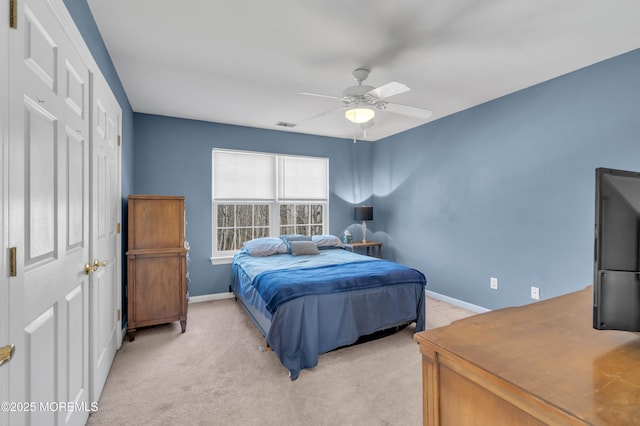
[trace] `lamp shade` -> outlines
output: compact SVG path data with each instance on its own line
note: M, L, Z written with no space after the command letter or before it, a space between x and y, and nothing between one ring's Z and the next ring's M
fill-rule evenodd
M355 207L354 210L354 219L359 221L372 220L373 218L373 207L369 206L362 206L360 207Z
M371 120L375 116L375 112L372 108L361 107L357 108L350 109L345 112L345 117L351 122L359 124L367 122Z

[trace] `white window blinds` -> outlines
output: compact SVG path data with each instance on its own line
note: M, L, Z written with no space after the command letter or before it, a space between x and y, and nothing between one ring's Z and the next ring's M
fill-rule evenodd
M260 153L214 150L212 163L213 171L212 194L214 200L267 200L274 199L276 195L275 187L276 183L276 164L274 156Z
M325 158L317 158L284 156L279 157L279 189L278 196L281 201L294 200L326 200L328 197L328 160Z
M293 156L280 156L273 154L237 151L213 150L212 196L215 201L230 200L278 200L282 201L305 200L316 200L320 201L328 199L328 158Z

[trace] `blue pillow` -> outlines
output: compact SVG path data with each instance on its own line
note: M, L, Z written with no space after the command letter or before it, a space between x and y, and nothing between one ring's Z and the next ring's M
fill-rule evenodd
M252 256L260 257L264 256L268 256L276 254L284 254L289 252L289 248L282 239L275 237L264 237L255 239L245 242L242 249Z
M337 248L344 248L344 244L343 244L338 237L331 235L316 235L312 236L312 240L320 250L324 249Z

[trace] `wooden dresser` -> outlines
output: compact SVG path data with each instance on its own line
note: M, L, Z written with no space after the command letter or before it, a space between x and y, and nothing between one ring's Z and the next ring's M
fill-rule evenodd
M128 326L127 330L131 341L137 328L176 321L180 321L183 334L186 330L187 314L187 263L186 259L188 251L185 247L185 217L184 196L130 195L128 199L128 249L127 253L128 271Z
M502 309L456 321L451 325L415 334L423 359L423 424L428 425L623 425L640 424L640 336L635 333L616 331L600 331L592 329L592 288L521 307Z

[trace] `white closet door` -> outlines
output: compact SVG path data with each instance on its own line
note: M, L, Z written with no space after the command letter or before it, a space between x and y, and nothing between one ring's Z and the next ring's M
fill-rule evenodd
M121 204L118 136L120 132L120 109L110 90L102 80L92 79L92 118L91 129L92 133L91 166L92 173L91 182L91 253L100 266L92 276L90 296L91 316L91 346L90 357L91 401L98 400L117 349L122 341L121 320L118 314L121 300L120 270L121 235L117 230L121 214Z
M88 414L89 392L89 276L83 267L89 260L89 69L76 53L55 16L48 0L19 0L18 5L18 30L9 30L10 68L8 179L9 245L17 247L18 276L10 279L10 290L23 293L11 297L12 302L22 303L23 312L18 308L11 311L11 333L17 344L18 362L10 362L10 398L14 401L26 401L33 404L27 412L13 413L17 424L85 424ZM59 403L74 404L74 410L62 409Z

